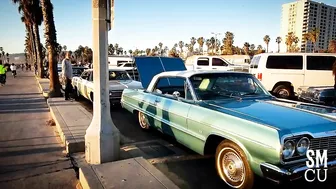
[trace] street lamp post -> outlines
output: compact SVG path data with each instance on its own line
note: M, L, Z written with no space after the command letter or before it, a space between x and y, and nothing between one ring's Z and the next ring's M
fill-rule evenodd
M108 68L107 64L108 60L107 54L108 54L108 26L107 20L109 20L108 15L108 0L92 0L92 12L93 34L93 79L94 85L93 114L92 122L86 131L85 140L85 157L87 162L91 164L99 164L116 160L119 158L120 143L119 132L113 123L110 113L110 108L108 82Z

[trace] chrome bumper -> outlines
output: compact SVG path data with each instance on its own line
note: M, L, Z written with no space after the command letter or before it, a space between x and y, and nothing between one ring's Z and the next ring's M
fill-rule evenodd
M304 172L309 169L305 164L302 164L297 166L293 166L289 168L285 169L286 168L281 168L277 166L267 163L261 163L260 166L262 172L264 177L278 183L280 183L288 181L293 181L301 178L304 176ZM327 162L327 168L330 173L336 172L336 159ZM324 168L325 167L314 167L314 169Z

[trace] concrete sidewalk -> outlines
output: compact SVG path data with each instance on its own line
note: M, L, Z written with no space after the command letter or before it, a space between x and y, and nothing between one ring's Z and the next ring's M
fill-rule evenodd
M7 75L7 81L6 85L0 88L0 182L0 188L33 188L75 188L78 181L72 163L63 151L64 147L60 142L59 138L53 127L47 124L50 119L49 109L44 98L39 91L33 72L26 72L18 71L17 77L13 78L9 72Z
M137 189L139 188L160 189L162 188L177 189L178 187L162 173L146 160L139 156L146 156L146 154L131 145L121 146L120 153L120 161L106 163L99 165L90 165L86 163L84 153L73 154L76 152L85 152L85 144L84 137L87 128L91 122L92 116L79 102L73 101L65 101L64 98L49 98L47 101L52 116L56 124L56 126L66 150L74 160L79 168L79 172L80 182L83 188L97 189L102 188L106 189L113 188ZM132 141L121 134L121 144L129 143ZM42 93L45 84L44 82L39 84ZM134 150L124 149L126 148L131 148ZM36 80L40 82L44 80Z

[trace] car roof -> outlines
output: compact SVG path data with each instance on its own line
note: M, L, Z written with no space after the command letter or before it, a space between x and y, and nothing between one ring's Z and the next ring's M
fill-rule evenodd
M222 73L236 73L250 75L252 74L245 72L236 72L230 71L212 70L187 70L185 71L173 71L163 72L159 74L155 75L158 77L190 77L196 74L205 74Z
M108 70L111 71L126 71L126 70L122 68L114 67L113 68L109 67ZM86 69L86 71L93 71L93 70L91 67L90 69Z

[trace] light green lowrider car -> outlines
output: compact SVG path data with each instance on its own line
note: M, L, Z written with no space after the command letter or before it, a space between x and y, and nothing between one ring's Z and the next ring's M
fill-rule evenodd
M308 168L306 164L307 159L306 154L307 150L328 150L328 168L336 167L336 126L335 109L322 106L277 99L270 94L253 75L246 73L215 71L173 71L156 74L151 81L142 76L143 86L148 88L144 90L124 89L121 101L122 107L137 115L141 128L145 129L154 128L173 137L180 143L200 154L215 154L216 162L215 166L220 177L225 183L233 188L247 189L252 188L255 174L279 183L283 181L300 179ZM141 66L138 65L141 78Z

